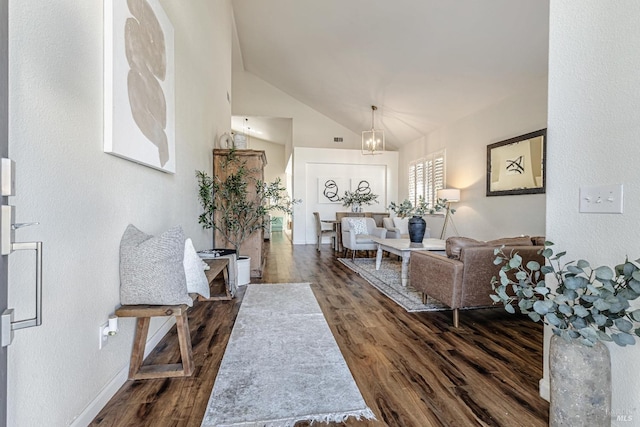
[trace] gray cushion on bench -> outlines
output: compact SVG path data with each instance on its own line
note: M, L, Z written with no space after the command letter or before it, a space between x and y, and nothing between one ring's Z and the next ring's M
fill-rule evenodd
M129 225L123 235L120 246L120 296L121 304L126 305L146 304L155 305L168 305L185 304L192 306L193 302L187 291L184 267L184 248L185 238L181 226L174 227L156 237L142 232L133 225Z

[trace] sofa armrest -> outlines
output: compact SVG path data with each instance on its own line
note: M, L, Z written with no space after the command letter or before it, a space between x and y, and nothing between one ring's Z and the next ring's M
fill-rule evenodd
M462 262L428 251L414 251L411 255L409 264L410 270L409 274L411 286L453 308L458 308L459 297L461 290L464 266Z
M371 235L375 237L382 238L384 239L386 237L387 229L386 229L382 227L376 227L371 230Z
M355 237L356 237L354 232L353 234L350 230L346 230L343 228L341 233L342 237L342 243L345 248L347 248L351 249L355 247L356 243Z
M464 287L462 293L462 298L463 304L469 306L492 305L493 303L489 296L493 291L491 284L492 276L498 278L502 265L495 265L494 261L497 256L493 253L497 246L464 247L460 254L460 260L464 265ZM537 253L544 247L538 246L507 246L503 248L505 254L518 253L523 259L522 265L526 265L529 261L534 260L544 265L544 257Z
M399 229L397 228L387 228L386 237L386 238L397 239L402 238L402 236Z

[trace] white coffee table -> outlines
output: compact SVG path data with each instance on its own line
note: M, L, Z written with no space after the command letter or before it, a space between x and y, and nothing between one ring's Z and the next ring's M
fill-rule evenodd
M445 247L445 240L430 238L423 240L422 245L418 244L412 244L409 239L384 239L375 237L371 239L378 244L378 248L376 258L376 270L380 269L383 251L400 256L402 260L401 275L401 281L403 286L407 286L408 280L408 268L411 251L441 251L444 255Z

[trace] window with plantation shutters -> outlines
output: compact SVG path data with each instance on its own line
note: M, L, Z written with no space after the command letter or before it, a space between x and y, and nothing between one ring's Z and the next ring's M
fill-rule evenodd
M408 191L408 197L412 204L415 204L419 199L421 195L430 206L434 206L437 201L437 190L445 188L445 178L446 174L445 165L446 161L445 154L444 150L432 154L409 164Z
M430 158L424 159L424 162L427 179L425 182L425 201L431 206L433 206L432 202L434 198L433 184L434 164L434 159Z
M415 175L416 187L415 196L416 200L420 200L420 197L424 197L424 187L425 183L424 168L424 164L425 163L421 162L416 164L416 171Z
M445 187L445 162L444 151L434 154L433 159L433 170L431 176L431 180L428 184L431 190L430 198L426 200L429 202L429 206L435 206L437 199L437 190L444 189Z
M416 193L415 188L416 184L415 175L416 164L417 163L413 162L409 164L409 168L408 185L409 185L408 192L408 197L412 204L414 204L416 199Z

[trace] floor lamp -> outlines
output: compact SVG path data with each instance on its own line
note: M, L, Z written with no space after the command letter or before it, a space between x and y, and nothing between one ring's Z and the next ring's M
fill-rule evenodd
M460 189L442 189L437 191L437 198L441 199L446 201L446 208L447 210L442 230L440 237L441 240L444 239L447 226L449 221L457 234L458 232L453 221L450 211L450 204L455 202L459 202L460 198Z

